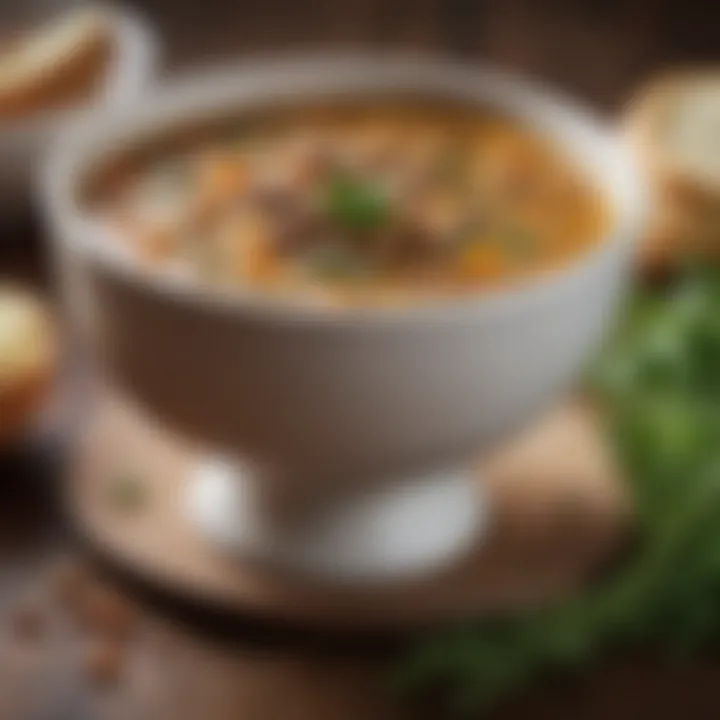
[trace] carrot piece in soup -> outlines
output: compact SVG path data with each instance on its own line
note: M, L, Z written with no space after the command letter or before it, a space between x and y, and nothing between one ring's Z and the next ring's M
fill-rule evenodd
M507 269L507 259L501 247L494 243L484 241L469 246L461 252L457 268L459 279L470 281L474 280L495 279L503 276Z
M228 264L227 268L230 276L236 280L245 280L260 281L269 279L278 270L278 262L272 237L266 222L256 214L247 212L240 214L227 223L223 229L221 240L221 251Z
M198 168L200 192L210 199L222 202L242 194L247 189L249 182L247 167L237 156L229 155L213 155L201 160Z

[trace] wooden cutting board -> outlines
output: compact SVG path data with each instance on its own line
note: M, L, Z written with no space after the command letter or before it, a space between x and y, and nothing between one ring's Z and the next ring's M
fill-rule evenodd
M590 409L576 402L551 413L543 422L483 463L494 514L489 531L477 548L438 574L396 584L363 589L312 584L222 553L198 534L188 522L182 507L183 491L194 461L193 449L165 432L117 394L105 389L96 396L87 427L80 440L69 482L70 513L82 535L102 557L142 580L209 608L255 614L280 621L329 628L353 626L406 627L495 611L514 605L540 602L569 593L587 581L621 544L631 515L627 497ZM128 472L143 486L142 498L133 509L119 505L114 494L118 479Z

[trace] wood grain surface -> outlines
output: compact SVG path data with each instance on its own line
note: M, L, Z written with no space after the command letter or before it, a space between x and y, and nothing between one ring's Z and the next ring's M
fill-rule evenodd
M631 511L629 501L592 411L578 403L553 411L541 422L481 464L491 510L490 527L470 550L442 571L422 577L367 588L316 583L223 552L200 535L187 516L184 501L190 475L198 459L191 448L154 423L116 393L104 390L94 402L69 480L69 511L88 543L108 561L149 583L211 609L251 614L311 628L330 629L367 628L406 632L411 629L549 601L581 587L627 542ZM117 500L124 483L131 482L138 503L128 507Z

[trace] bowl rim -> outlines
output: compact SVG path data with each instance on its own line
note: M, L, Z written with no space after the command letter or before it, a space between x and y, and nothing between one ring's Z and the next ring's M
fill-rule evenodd
M497 317L518 311L572 285L582 286L610 256L625 254L629 266L647 214L648 193L636 154L619 128L602 120L586 107L536 81L485 64L462 62L435 56L406 54L331 53L261 57L206 67L178 77L160 87L152 98L111 111L101 109L58 135L40 175L40 196L54 233L54 241L79 254L96 269L151 295L263 321L335 324L457 321L486 314ZM109 243L96 242L101 229L89 222L82 212L76 193L81 177L108 157L111 145L161 135L162 131L203 119L211 121L224 111L269 107L285 99L296 105L308 102L308 91L316 101L324 96L354 98L395 88L440 97L441 92L456 100L496 104L522 116L521 107L534 123L531 110L543 115L540 130L559 138L569 130L594 148L598 161L609 162L609 176L601 182L601 191L612 200L612 227L597 244L564 264L519 280L456 295L436 297L389 306L371 304L343 307L319 305L253 288L223 288L208 283L190 282L120 258ZM93 145L98 143L106 145L98 151ZM346 83L357 83L349 92ZM581 166L591 165L586 157Z

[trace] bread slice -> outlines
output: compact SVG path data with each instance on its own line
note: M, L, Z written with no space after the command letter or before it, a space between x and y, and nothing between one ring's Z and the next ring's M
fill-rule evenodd
M8 286L0 286L0 448L17 438L29 426L46 397L53 377L56 360L56 343L49 317L41 302L31 293Z
M0 120L20 118L44 110L88 99L104 72L112 53L112 35L109 21L103 12L88 8L73 11L50 24L30 32L8 43L4 51L0 44Z
M650 273L671 270L691 257L720 259L720 67L681 72L659 78L646 86L629 106L626 116L626 129L646 168L651 187L652 201L650 223L641 254L642 267Z

